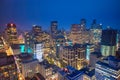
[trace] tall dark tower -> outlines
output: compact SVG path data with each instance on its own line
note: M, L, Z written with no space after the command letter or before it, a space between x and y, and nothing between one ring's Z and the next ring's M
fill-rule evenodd
M3 30L1 26L0 27L0 35L2 35L2 30Z
M51 24L51 36L54 38L56 36L58 29L58 22L56 21L52 21Z
M81 30L85 30L86 28L86 19L81 19L80 26L81 26Z
M117 30L115 30L110 28L102 31L101 44L101 51L103 56L107 56L111 55L115 56L116 44L117 39L116 41L117 37Z

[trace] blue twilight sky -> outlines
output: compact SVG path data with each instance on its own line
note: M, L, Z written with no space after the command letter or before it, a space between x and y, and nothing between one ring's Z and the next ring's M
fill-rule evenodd
M0 0L0 26L6 27L5 26L5 24L11 22L15 23L19 29L31 29L32 25L37 24L37 25L41 25L44 29L48 29L50 26L50 22L54 20L57 20L60 28L62 28L62 27L69 30L72 24L76 23L79 24L81 18L85 18L87 21L87 27L89 28L91 24L93 19L97 19L97 22L103 24L103 27L110 26L111 26L114 28L119 28L120 30L120 0Z

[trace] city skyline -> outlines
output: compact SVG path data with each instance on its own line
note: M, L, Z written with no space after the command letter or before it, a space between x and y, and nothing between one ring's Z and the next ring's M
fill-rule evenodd
M120 27L119 29L120 23L120 10L119 12L120 6L120 0L73 0L44 0L0 0L0 40L0 80L120 80Z
M114 0L96 0L98 1L93 0L89 1L90 0L79 0L73 1L69 0L69 2L67 1L59 0L61 1L49 0L51 1L43 0L45 1L39 0L34 0L36 1L29 0L23 1L25 0L18 1L20 0L10 0L12 1L5 0L1 0L0 3L1 7L0 10L1 12L0 17L0 26L5 27L7 27L4 25L10 22L15 23L19 29L23 29L30 30L34 24L42 26L44 29L48 29L50 26L50 22L53 21L58 21L58 24L59 28L63 28L69 30L70 30L71 26L71 24L80 24L80 20L84 17L87 21L87 28L90 28L93 18L97 20L97 23L99 23L103 24L103 28L106 28L107 26L111 26L112 28L119 29L120 23L120 15L119 17L120 11L119 12L120 6L119 4L120 2L119 0L112 1Z

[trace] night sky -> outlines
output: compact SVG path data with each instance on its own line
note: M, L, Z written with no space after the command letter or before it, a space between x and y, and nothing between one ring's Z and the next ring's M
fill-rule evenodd
M117 29L118 27L120 30L120 0L0 0L0 26L6 27L5 24L12 22L16 24L18 29L31 29L32 25L36 24L41 26L45 28L43 29L48 29L50 26L50 22L54 20L57 20L59 25L59 28L70 29L71 25L72 24L76 23L79 24L81 18L85 18L87 21L87 27L89 28L91 24L93 19L97 19L98 24L99 23L102 23L104 28L107 26L110 26Z

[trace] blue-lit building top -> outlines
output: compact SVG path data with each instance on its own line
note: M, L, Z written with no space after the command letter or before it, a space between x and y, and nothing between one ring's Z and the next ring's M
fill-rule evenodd
M59 80L91 80L95 79L95 69L88 68L88 67L80 69L81 70L76 70L76 69L70 66L68 66L62 69L58 72L58 76Z
M25 53L25 45L24 44L20 44L20 51L21 53Z
M82 70L77 70L74 68L70 66L66 66L68 67L64 68L58 72L58 79L61 80L81 80L82 78L82 74L85 72Z
M82 76L84 72L84 70L75 70L74 72L66 76L66 80L82 80Z

